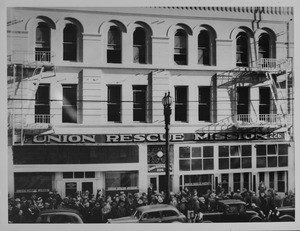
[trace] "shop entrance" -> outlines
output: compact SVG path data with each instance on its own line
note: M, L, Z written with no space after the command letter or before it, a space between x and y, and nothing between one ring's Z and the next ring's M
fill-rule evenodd
M82 192L89 191L90 194L93 194L93 182L82 182Z
M154 191L160 191L158 192L164 191L166 194L167 187L166 189L167 183L167 179L165 175L159 175L157 176L152 176L148 178L148 184L150 184L150 182L153 186ZM170 176L170 188L172 192L172 176Z

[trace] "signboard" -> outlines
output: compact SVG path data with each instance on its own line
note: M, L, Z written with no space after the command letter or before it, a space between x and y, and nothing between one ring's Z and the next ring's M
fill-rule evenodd
M108 143L140 143L147 142L151 143L158 142L166 142L165 134L151 133L153 134L108 134L90 135L86 134L82 135L78 134L73 134L69 135L63 134L41 135L30 136L26 134L24 143L27 144L85 144L92 145L90 144ZM285 140L285 132L275 133L262 133L250 132L246 133L234 132L229 133L177 133L169 135L169 142L176 142L193 141L197 142L218 141L239 141L262 140Z

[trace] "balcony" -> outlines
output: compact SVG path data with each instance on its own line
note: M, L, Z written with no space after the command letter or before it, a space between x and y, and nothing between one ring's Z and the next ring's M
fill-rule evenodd
M250 127L248 128L255 127L279 127L286 126L292 124L292 117L291 115L281 114L261 114L257 115L251 114L239 114L237 115L236 116L236 123L237 127L245 128Z
M290 72L292 69L292 58L280 59L262 58L256 61L256 68L260 71L267 71L280 72L287 71L285 72Z
M11 117L9 123L9 127L15 129L15 130L19 130L23 129L26 134L30 133L37 133L42 132L46 130L49 130L52 126L51 122L54 115L46 114L28 114L24 115L18 114L11 114Z
M11 55L8 56L8 62L14 63L25 64L35 64L50 65L53 63L55 55L54 56L54 52L48 51L13 51Z

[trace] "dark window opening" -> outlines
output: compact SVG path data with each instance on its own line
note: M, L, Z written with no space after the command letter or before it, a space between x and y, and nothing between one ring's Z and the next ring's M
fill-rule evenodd
M174 48L174 62L179 65L187 65L187 36L184 30L180 29L175 33Z
M50 29L48 25L46 23L40 22L36 29L36 33L35 52L35 60L38 61L47 61L49 62L51 57L50 52Z
M36 92L35 99L35 123L50 123L50 85L46 84L40 84Z
M249 114L249 87L237 87L237 114Z
M210 65L210 39L209 32L205 30L202 30L198 36L198 64L209 65Z
M187 87L175 87L175 121L187 122Z
M107 115L108 121L121 122L121 86L119 85L112 85L108 86L108 108Z
M134 31L133 38L133 62L136 63L140 63L145 64L146 62L146 34L143 28L138 28Z
M137 85L138 86L133 86L133 121L135 121L146 122L146 106L147 86L143 86Z
M265 34L261 34L263 35L259 38L258 45L259 59L262 58L270 58L270 40L269 35Z
M63 85L63 97L62 116L62 122L71 123L77 123L77 85Z
M260 87L259 90L259 113L260 115L265 114L270 114L270 88L266 87Z
M199 101L198 110L198 120L201 121L205 121L210 122L211 114L211 88L209 87L199 87L199 98L198 103Z
M108 32L107 55L107 63L121 63L121 32L118 27L115 26L111 26Z
M236 65L239 66L248 66L248 39L245 33L241 33L237 36L236 43Z
M63 32L63 60L74 61L78 60L77 59L77 29L75 25L71 24L67 24Z

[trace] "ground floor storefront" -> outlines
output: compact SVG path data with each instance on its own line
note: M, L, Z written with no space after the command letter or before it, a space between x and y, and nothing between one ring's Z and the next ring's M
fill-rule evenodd
M166 191L165 160L166 155L164 137L159 134L144 135L51 135L40 137L30 137L25 144L11 147L12 163L12 175L9 179L9 194L28 195L35 191L41 195L56 190L61 196L74 195L78 192L84 192L88 190L91 194L96 194L99 189L106 195L114 195L122 191L126 193L146 192L151 182L154 191ZM260 134L239 136L222 136L183 134L173 134L170 139L169 160L171 191L176 192L186 187L192 190L196 189L200 193L204 194L209 190L218 190L219 184L227 193L245 189L257 192L259 184L263 182L267 188L272 188L283 194L290 190L294 191L295 178L294 173L294 143L281 136L273 136Z

